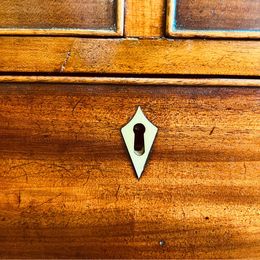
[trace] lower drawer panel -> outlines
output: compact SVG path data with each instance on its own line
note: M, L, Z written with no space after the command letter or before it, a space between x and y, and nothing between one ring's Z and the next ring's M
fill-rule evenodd
M259 177L260 167L259 140L260 122L259 104L260 90L252 88L206 88L158 86L133 86L53 84L3 84L0 89L0 257L67 258L157 258L202 258L255 257L260 256L260 188ZM159 129L148 164L139 182L136 178L119 130L132 118L139 104L147 116Z

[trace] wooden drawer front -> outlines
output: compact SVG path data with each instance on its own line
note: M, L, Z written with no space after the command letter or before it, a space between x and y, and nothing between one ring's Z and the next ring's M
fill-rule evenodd
M179 36L188 37L192 36L225 37L251 37L260 38L260 0L222 0L224 1L212 0L168 0L168 33L172 36Z
M1 83L0 91L0 257L63 258L75 257L106 258L157 258L200 258L259 257L260 241L259 201L260 197L259 171L260 167L259 140L260 121L259 106L260 89L250 88L216 88L135 86L43 84ZM134 115L137 105L141 106L146 115L159 129L150 159L141 180L137 181L119 130Z
M246 41L242 40L232 41L224 41L214 40L208 41L195 39L187 41L186 39L170 40L155 39L151 40L121 39L96 39L68 37L5 37L0 37L0 72L45 73L55 73L59 72L64 73L135 74L161 74L167 75L178 74L208 75L259 76L260 66L260 45L258 41Z
M0 34L50 34L73 35L77 34L88 35L122 35L123 11L123 0L77 0L79 1L67 0L58 1L52 0L22 0L1 0L0 19Z

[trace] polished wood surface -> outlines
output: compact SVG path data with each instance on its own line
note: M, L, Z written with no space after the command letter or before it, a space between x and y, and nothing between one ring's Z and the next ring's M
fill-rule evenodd
M165 16L166 4L165 0L150 0L148 1L126 0L126 4L125 29L125 36L130 37L137 37L144 38L155 37L159 37L164 36L165 32Z
M1 0L0 17L0 34L43 34L54 35L58 34L63 35L72 35L76 34L105 36L108 35L122 35L123 31L123 16L124 0L81 0L77 1L69 0L58 1L52 0L47 0L43 1L39 0Z
M80 0L76 1L2 0L0 19L0 258L26 259L65 258L120 258L143 259L198 258L203 259L250 258L255 259L260 258L260 181L260 63L259 24L259 0L234 1L178 0L176 17L174 0ZM141 179L137 180L119 129L132 118L139 104L147 116L159 129L147 166ZM196 37L196 39L182 39L182 37Z
M1 83L0 88L0 240L0 258L177 258L255 258L260 257L259 182L260 159L259 148L260 115L259 106L260 90L256 88L226 88L151 86L53 84L35 83ZM147 116L159 129L150 159L141 180L137 181L119 130L133 115L139 104Z
M170 36L193 37L199 36L208 37L250 38L260 38L260 0L226 0L222 1L214 0L168 0L167 25L167 31Z
M181 75L185 74L196 75L223 75L246 76L259 76L260 66L260 45L258 41L248 41L188 40L148 39L97 39L56 37L58 38L44 37L0 37L0 72L4 72L65 73L129 74L134 74L138 75L147 74Z
M163 78L149 77L151 78L143 77L142 78L136 77L95 77L73 76L22 76L0 75L0 82L11 83L51 83L68 83L89 84L128 85L133 85L137 86L141 85L146 86L152 86L156 85L163 86L183 86L200 87L202 86L209 87L260 87L260 79L245 79L223 78Z
M176 25L177 29L207 30L259 30L260 34L260 0L226 0L222 1L214 0L199 0L195 1L189 0L177 0L176 15Z

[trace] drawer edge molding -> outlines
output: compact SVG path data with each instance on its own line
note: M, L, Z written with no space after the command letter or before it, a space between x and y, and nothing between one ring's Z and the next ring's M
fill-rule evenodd
M144 77L140 78L130 77L91 77L69 76L20 76L2 75L0 78L0 83L53 83L76 84L99 84L130 85L145 85L149 86L153 85L170 86L194 86L217 87L215 86L224 87L260 87L260 79L243 79L221 78L195 78L197 79L189 78L152 78Z

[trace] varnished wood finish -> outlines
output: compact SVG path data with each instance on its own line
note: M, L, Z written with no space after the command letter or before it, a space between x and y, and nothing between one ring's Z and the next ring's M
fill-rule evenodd
M256 0L227 0L221 1L213 0L199 0L195 1L191 0L168 0L167 21L167 31L168 35L178 37L196 37L200 36L207 37L218 37L241 38L260 38L260 1Z
M176 19L176 25L178 29L205 30L260 30L260 4L259 0L227 0L221 1L213 0L198 0L200 1L183 0L179 1L177 0Z
M259 76L260 66L260 44L256 41L223 41L213 40L209 41L201 40L173 40L151 39L147 40L127 39L105 39L68 38L28 37L24 38L18 37L0 37L0 72L27 72L78 73L106 73L135 74L139 75L143 73L150 74L189 74L196 75L200 74L209 75L214 74L214 75Z
M142 38L157 37L162 37L165 33L165 14L166 4L165 0L148 0L142 1L130 0L126 0L126 7L125 35L128 37L138 37Z
M0 34L20 34L61 35L82 35L105 36L116 36L123 35L124 5L124 0L78 0L80 1L66 0L61 1L47 0L43 1L39 0L26 0L22 1L18 0L1 0L0 17Z
M0 78L0 82L17 83L56 83L68 83L89 84L128 85L142 85L149 86L153 85L168 86L190 86L195 87L199 86L212 87L222 87L226 86L233 87L260 87L260 80L256 79L243 79L221 78L198 78L194 79L190 78L152 78L122 77L87 77L79 76L81 77L73 76L18 76L2 75Z
M157 86L142 87L63 84L53 85L36 83L16 84L1 83L0 88L0 224L0 258L19 258L85 258L227 258L260 257L260 233L259 206L260 192L259 175L260 165L259 144L260 117L259 104L260 90L251 88L205 88ZM137 105L141 105L147 116L159 129L150 160L140 181L137 181L120 134L120 129L133 115ZM164 241L164 246L160 246L160 241Z
M260 181L260 55L259 32L248 29L259 30L259 0L190 1L180 0L176 20L173 0L44 0L2 0L0 13L0 107L0 258L41 258L125 258L140 259L199 258L204 259L249 258L260 259ZM137 180L120 132L121 127L131 119L139 105L148 117L159 129L148 164L140 181ZM166 35L173 37L203 37L203 39L164 39ZM242 39L206 39L206 37L225 37ZM119 36L124 38L116 39L103 36ZM228 5L232 10L227 11L223 7Z

